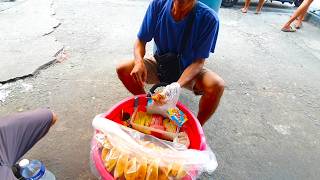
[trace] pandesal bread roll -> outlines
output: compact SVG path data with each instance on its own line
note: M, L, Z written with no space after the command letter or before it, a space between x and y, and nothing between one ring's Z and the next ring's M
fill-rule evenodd
M139 159L137 162L137 167L136 180L145 180L146 175L148 166L147 165L147 160L145 159Z
M159 161L158 159L155 159L150 162L152 163L148 165L146 180L156 180L158 179L158 175Z
M103 148L101 154L101 158L104 162L105 161L107 156L110 151L109 149L105 148Z
M171 170L172 166L171 164L167 165L163 165L159 167L158 178L158 180L169 180L169 174Z
M102 146L103 144L103 147L109 149L109 151L112 147L111 143L110 142L107 137L105 137L105 141L104 139Z
M109 154L106 157L104 163L105 166L108 171L111 172L114 168L117 162L120 155L120 151L116 148L115 147L111 149Z
M124 171L125 168L128 162L128 158L129 158L128 154L124 153L126 154L121 154L118 159L115 169L114 173L114 177L115 179L119 178L123 175Z
M137 169L137 162L136 157L134 157L130 159L125 167L124 171L124 175L126 180L134 180L136 179Z
M177 176L179 171L181 167L181 164L177 163L173 163L172 166L172 168L170 172L170 176L176 177Z
M187 175L187 174L183 166L181 166L176 177L177 179L181 179Z

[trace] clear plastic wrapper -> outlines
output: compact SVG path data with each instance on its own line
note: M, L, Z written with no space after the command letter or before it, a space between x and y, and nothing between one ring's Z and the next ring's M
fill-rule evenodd
M162 116L172 120L179 126L177 127L181 127L188 119L186 115L176 107L176 106L178 99L176 99L180 96L172 96L176 98L175 99L168 101L166 101L162 100L167 98L167 96L162 94L163 93L154 93L156 94L152 95L150 99L148 99L146 108L148 113L153 114L158 114L162 115Z
M147 106L146 108L148 113L153 114L159 114L163 116L164 117L170 118L169 117L169 116L167 112L168 109L176 107L175 106L175 104L169 104L171 103L163 104L158 104L152 99L148 99Z
M204 151L182 148L175 142L171 142L159 139L153 136L147 135L130 128L118 124L110 120L102 118L98 115L93 121L92 124L95 130L94 138L96 143L92 143L92 151L96 150L100 151L99 155L104 164L104 168L109 172L117 179L123 179L132 180L136 179L140 180L149 180L182 179L196 179L202 172L211 173L217 168L217 162L214 153L208 148ZM98 174L95 174L99 177L102 177Z

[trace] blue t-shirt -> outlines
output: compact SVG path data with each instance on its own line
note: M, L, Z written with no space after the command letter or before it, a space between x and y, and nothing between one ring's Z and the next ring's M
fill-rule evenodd
M171 15L171 11L173 4L173 0L153 0L150 4L148 8L139 31L138 34L138 38L144 42L148 42L154 39L158 53L161 55L169 52L174 53L180 53L178 51L181 47L183 33L191 13L181 21L175 21ZM217 39L219 27L219 21L216 13L206 5L198 1L196 5L195 17L192 30L190 31L189 42L182 53L182 62L184 69L196 60L208 58L210 52L214 53L214 51Z

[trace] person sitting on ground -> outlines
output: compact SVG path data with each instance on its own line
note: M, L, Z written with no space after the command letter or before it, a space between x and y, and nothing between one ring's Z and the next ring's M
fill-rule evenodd
M302 25L302 21L303 21L308 9L313 1L314 0L304 0L302 3L296 10L292 15L288 21L282 26L281 31L286 32L295 32L297 28L298 29L300 29ZM291 25L291 23L295 21L296 19L295 27L296 29L292 28Z
M134 46L134 59L118 65L116 70L119 78L127 89L135 95L141 94L145 93L144 86L145 82L149 84L155 84L161 82L172 83L164 88L169 99L178 98L181 87L191 90L197 95L202 95L199 104L199 109L197 117L201 125L205 124L218 107L219 102L224 90L224 80L208 68L204 67L205 59L209 57L209 53L214 51L218 35L219 25L219 21L217 15L214 11L204 4L195 0L153 0L150 4L148 8L137 36L138 36ZM149 58L145 58L146 43L152 40L154 38L155 48L154 57Z
M0 118L0 177L9 180L14 180L18 178L20 179L20 174L18 169L15 163L44 136L49 130L51 126L55 124L57 120L57 116L51 111L48 109L44 108L15 114Z
M260 14L262 8L264 4L265 0L259 0L258 6L257 6L255 14ZM242 13L247 13L248 9L249 9L250 1L251 0L245 0L245 4L243 8L241 10Z

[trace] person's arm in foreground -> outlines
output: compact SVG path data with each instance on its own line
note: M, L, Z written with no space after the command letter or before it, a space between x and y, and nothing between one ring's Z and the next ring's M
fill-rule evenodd
M143 87L144 87L145 82L147 77L147 71L143 60L145 53L145 49L146 43L138 39L137 39L134 46L134 56L135 64L130 74L137 83Z

